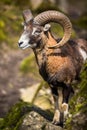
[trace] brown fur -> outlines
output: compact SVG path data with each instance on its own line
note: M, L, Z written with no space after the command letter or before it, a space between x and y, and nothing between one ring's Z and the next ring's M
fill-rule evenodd
M53 38L50 32L50 26L46 25L44 27L36 24L32 23L34 21L30 21L32 22L30 23L25 26L26 28L26 29L22 35L23 37L20 38L19 42L19 46L23 48L29 47L30 46L33 50L35 54L36 60L39 67L39 71L44 80L48 83L51 89L53 96L54 100L55 112L53 120L54 125L55 124L63 124L63 116L61 118L61 108L62 110L62 115L64 115L64 117L67 116L68 112L68 104L70 93L73 92L72 86L71 85L72 81L80 79L79 78L79 74L81 70L83 64L86 58L87 48L87 43L86 41L81 39L75 40L70 40L62 46L54 49L48 48L54 46L59 43L61 39L56 40L56 39ZM30 38L26 40L30 40L26 44L24 37L24 36L28 38L29 37ZM66 36L66 40L67 38L69 36ZM25 45L24 43L25 41Z
M65 111L65 115L64 115L65 117L67 112L68 114L68 102L70 94L73 90L71 86L71 82L74 80L79 79L79 74L81 70L82 66L84 62L83 58L80 53L79 51L79 47L87 51L87 47L86 44L87 44L84 40L80 40L74 41L70 40L63 46L59 48L55 49L49 49L48 46L52 46L53 45L58 44L56 40L51 36L50 32L49 31L47 35L43 33L41 35L40 47L35 49L34 51L39 68L39 71L41 75L44 79L46 81L47 81L51 88L54 99L55 108L55 112L53 120L54 125L55 124L61 124L61 121L63 121L63 119L61 119L61 116L60 111ZM60 95L58 91L59 87L61 88L61 97L62 101L61 102L61 106L58 102L60 99ZM63 104L64 103L66 104Z
M41 50L35 50L37 51L35 55L37 56L37 60L41 73L42 77L43 76L42 74L43 68L45 72L46 70L46 73L45 75L46 76L47 73L48 76L49 74L49 78L53 77L53 76L55 77L56 75L56 79L55 80L59 81L57 82L62 82L67 83L71 82L76 76L77 70L79 73L80 68L81 68L82 62L80 62L82 58L78 53L76 49L77 48L77 44L75 43L70 44L72 45L68 45L71 43L67 43L64 47L56 49L48 49L47 46L52 45L57 44L57 41L52 37L50 33L48 33L48 37L44 34L42 34L42 41L45 46L45 48L40 51ZM41 66L43 66L44 65L44 61L45 63L45 68ZM47 77L46 77L43 77L43 78L47 80ZM78 63L79 61L79 65L80 67L78 67Z

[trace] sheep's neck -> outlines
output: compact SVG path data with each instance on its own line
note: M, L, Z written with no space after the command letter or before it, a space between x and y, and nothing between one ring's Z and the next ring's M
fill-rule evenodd
M56 40L53 38L50 32L49 31L47 36L43 33L41 34L42 40L40 41L41 43L40 42L41 47L40 48L36 48L34 51L37 63L40 68L47 60L47 56L51 54L54 54L56 50L54 49L48 49L48 46L51 46L57 44ZM58 53L58 50L57 51Z
M37 65L38 63L39 69L42 65L42 63L43 65L47 58L46 51L43 47L43 49L35 49L34 52L36 59Z

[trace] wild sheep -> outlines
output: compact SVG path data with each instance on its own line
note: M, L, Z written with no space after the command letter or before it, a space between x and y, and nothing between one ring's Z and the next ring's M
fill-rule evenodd
M61 13L57 11L49 10L51 11L46 11L38 15L34 18L30 10L25 10L24 12L23 10L24 24L24 31L21 36L18 43L20 48L25 49L29 47L33 49L39 69L39 71L44 80L48 83L52 91L53 97L54 98L55 110L53 121L54 124L62 124L64 119L63 120L63 116L66 117L68 113L68 102L70 94L73 90L71 85L74 80L78 80L81 69L87 57L87 41L83 40L84 39L70 40L70 38L72 29L72 25L68 17ZM52 36L50 28L51 28L51 25L47 23L49 23L50 22L55 22L59 24L63 27L64 31L64 35L62 39L57 39L57 40Z

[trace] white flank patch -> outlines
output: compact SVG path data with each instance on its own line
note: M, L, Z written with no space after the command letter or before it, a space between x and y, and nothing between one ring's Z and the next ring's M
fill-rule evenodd
M80 53L82 56L84 60L84 62L87 58L87 54L83 49L79 48Z

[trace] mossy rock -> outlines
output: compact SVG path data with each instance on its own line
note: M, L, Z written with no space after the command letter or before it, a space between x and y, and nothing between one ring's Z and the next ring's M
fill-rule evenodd
M22 101L20 101L20 102L13 106L5 118L0 120L0 130L49 130L47 129L52 130L64 130L61 127L53 125L51 122L53 117L53 113L52 113L49 111L45 111L40 108L28 103L26 103Z
M3 120L0 120L1 125L0 126L0 130L17 130L22 121L22 119L25 113L26 114L28 112L30 112L32 108L32 105L21 101L22 102L20 102L13 106L6 116Z
M77 85L73 86L78 89L77 90L75 93L75 94L70 103L70 111L72 115L71 117L67 119L66 126L67 130L87 130L87 62L86 62L82 70L81 75L80 74L81 79L80 83L76 86Z

